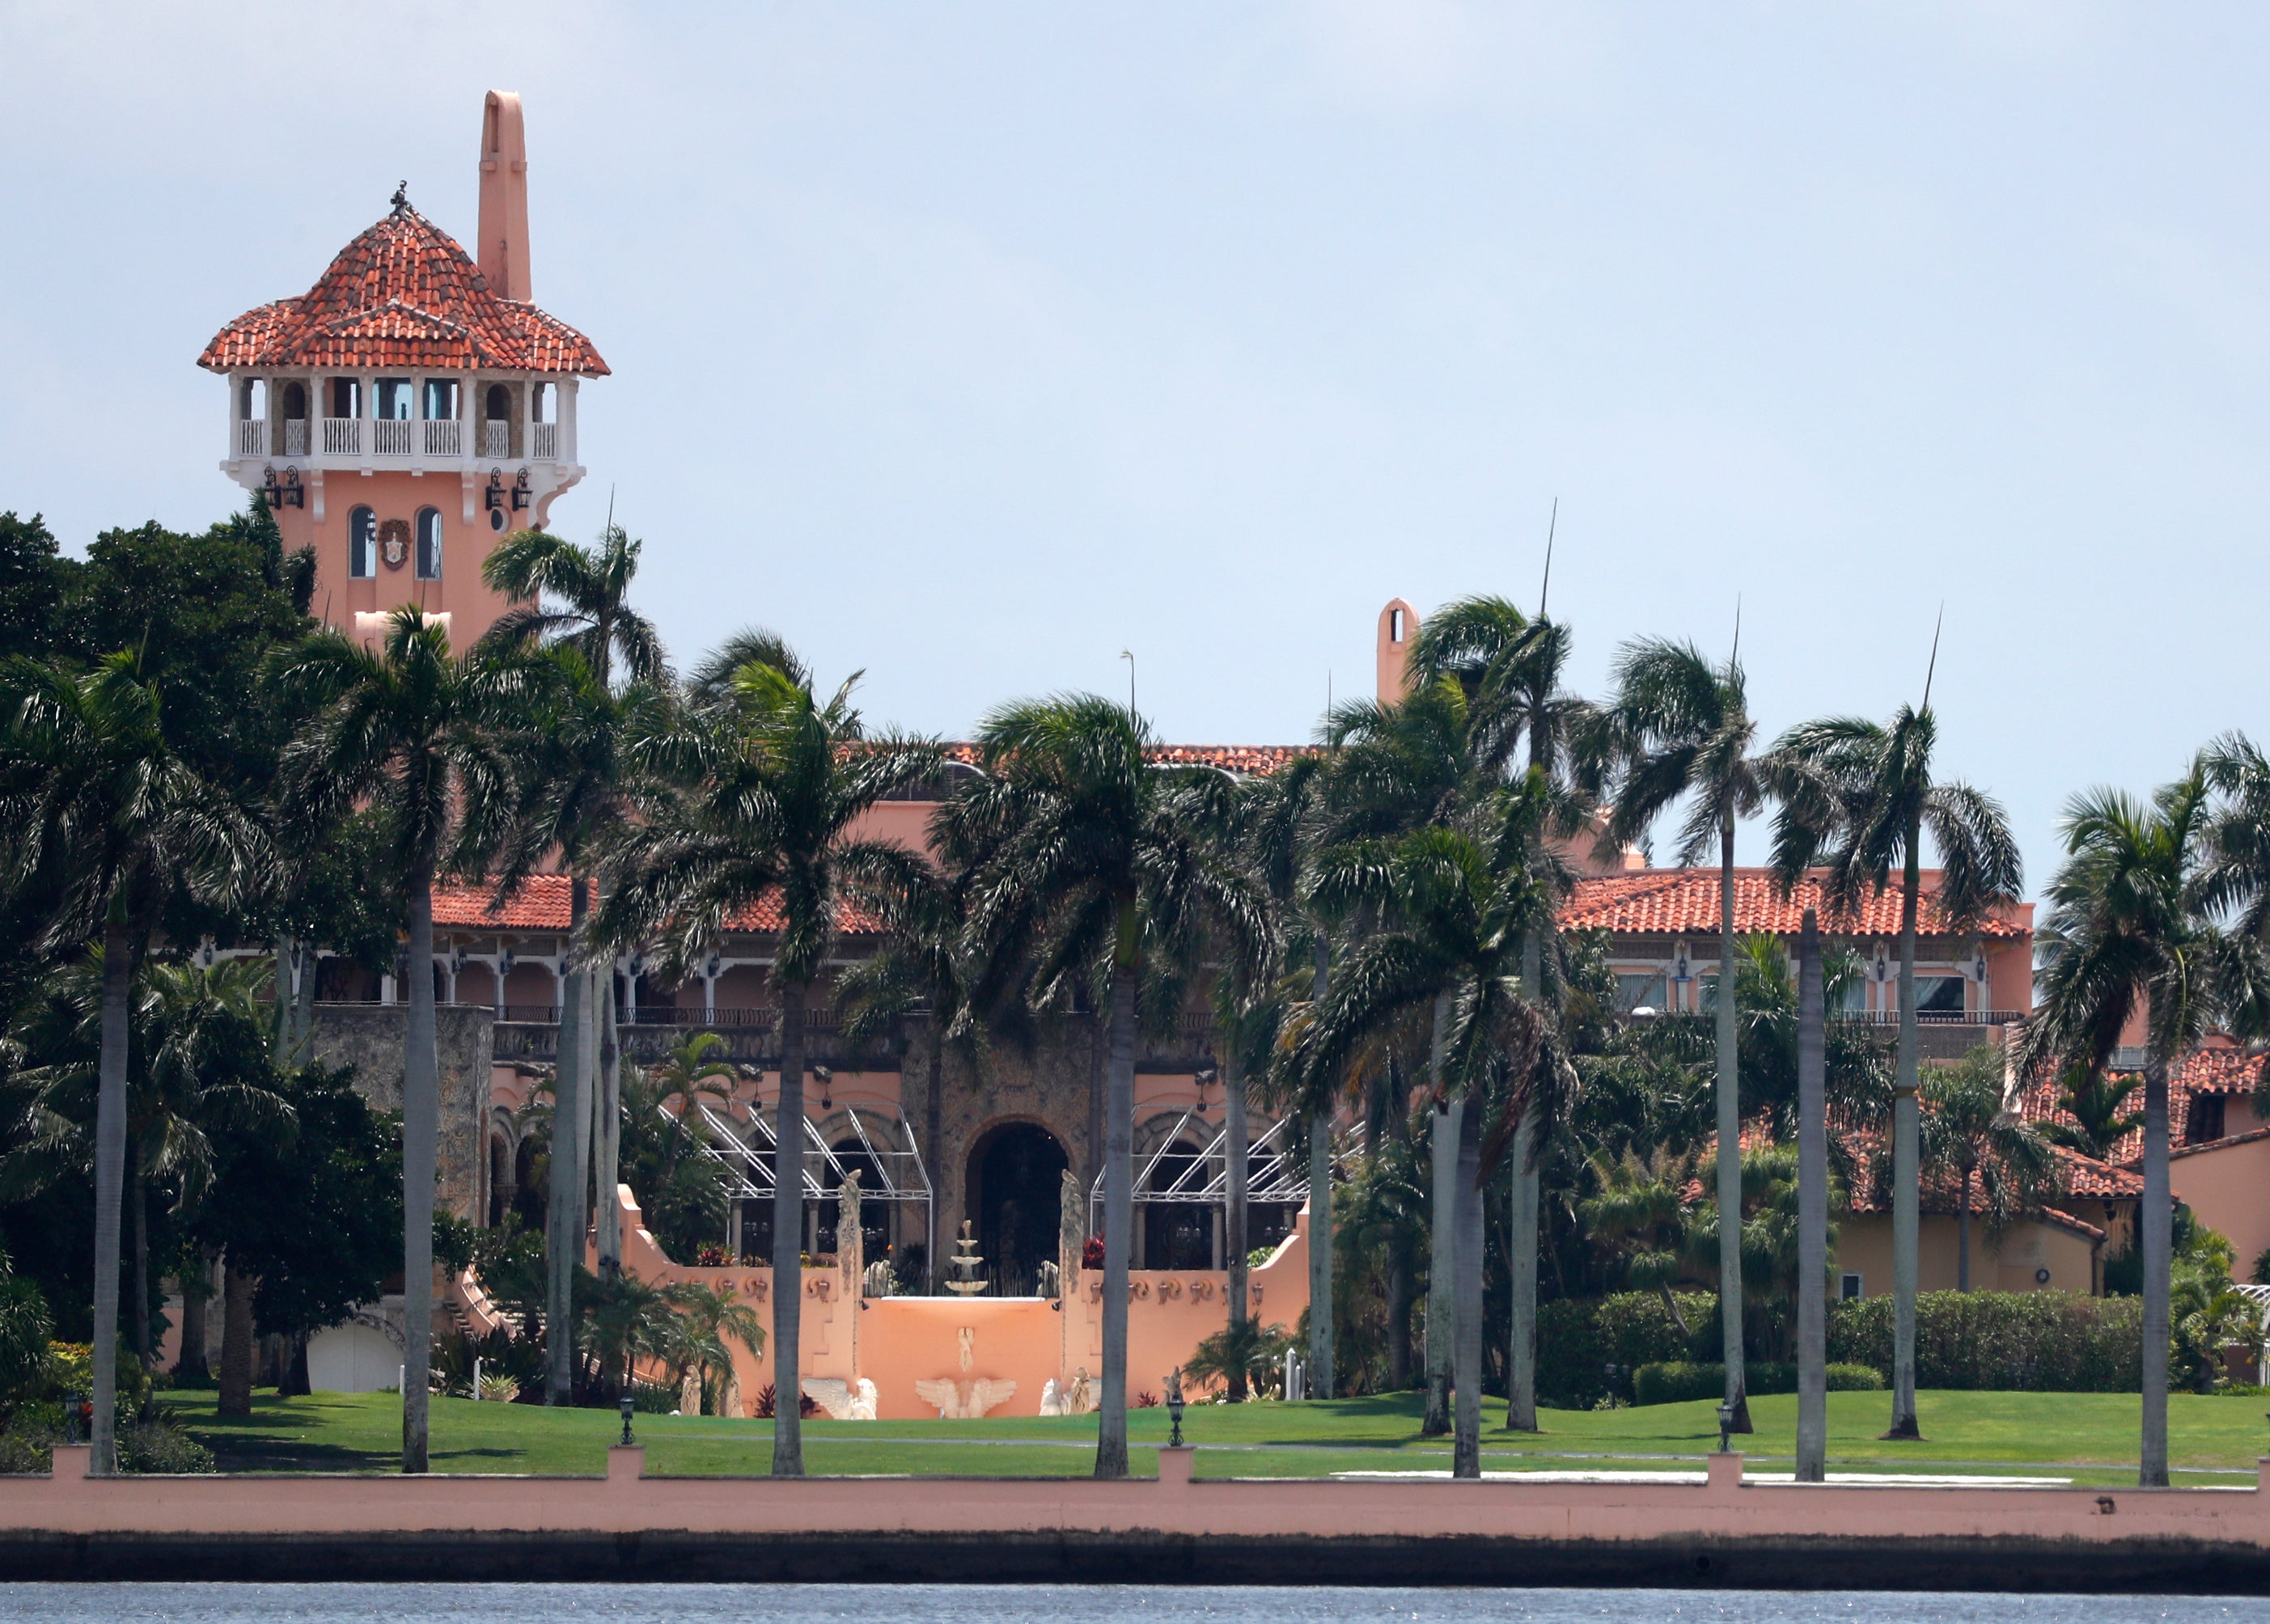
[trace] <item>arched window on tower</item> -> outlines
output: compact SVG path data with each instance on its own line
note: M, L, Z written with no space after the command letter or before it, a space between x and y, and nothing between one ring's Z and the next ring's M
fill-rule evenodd
M357 579L375 579L376 566L376 527L374 511L367 506L356 506L348 515L349 576Z
M423 580L436 581L442 577L442 523L441 513L434 508L424 508L418 512L415 564L417 578Z
M508 458L513 456L512 437L512 392L508 385L501 382L489 385L484 394L482 441L478 454L486 457Z

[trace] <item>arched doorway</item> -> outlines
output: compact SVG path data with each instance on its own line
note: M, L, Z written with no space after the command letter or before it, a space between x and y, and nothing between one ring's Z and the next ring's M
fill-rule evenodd
M1061 1211L1062 1177L1068 1166L1067 1155L1053 1134L1034 1123L1012 1123L993 1130L973 1148L969 1163L967 1203L993 1296L1037 1295L1040 1264L1056 1261ZM945 1266L956 1254L941 1235L940 1280L953 1278Z
M1141 1240L1139 1267L1154 1270L1204 1270L1217 1266L1214 1258L1214 1224L1217 1209L1204 1203L1151 1201L1139 1205ZM1146 1192L1165 1193L1188 1173L1200 1172L1200 1150L1186 1142L1176 1142L1161 1152L1146 1183Z

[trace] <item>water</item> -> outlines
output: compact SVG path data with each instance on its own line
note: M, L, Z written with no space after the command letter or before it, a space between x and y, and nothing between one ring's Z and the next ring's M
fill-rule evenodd
M713 1586L366 1584L345 1585L155 1584L0 1585L0 1620L115 1620L122 1624L453 1624L471 1617L487 1624L549 1624L585 1620L612 1624L694 1624L754 1620L775 1624L1574 1624L1608 1620L1670 1624L2059 1624L2084 1616L2092 1624L2270 1624L2270 1599L1843 1592L1784 1593L1560 1590L1447 1590L859 1585Z

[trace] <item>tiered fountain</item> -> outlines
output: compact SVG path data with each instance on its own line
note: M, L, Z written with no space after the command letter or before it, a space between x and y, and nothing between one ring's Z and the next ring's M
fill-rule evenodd
M978 1272L984 1260L976 1254L971 1222L966 1219L961 1225L960 1236L956 1242L956 1255L949 1259L949 1267L958 1277L946 1282L947 1290L963 1297L974 1296L983 1292L989 1284Z

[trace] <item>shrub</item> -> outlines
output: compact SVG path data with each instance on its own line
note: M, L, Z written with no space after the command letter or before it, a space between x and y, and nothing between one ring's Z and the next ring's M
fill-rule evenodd
M776 1384L768 1383L756 1395L753 1414L755 1419L776 1419L777 1408ZM822 1413L816 1401L808 1395L799 1393L799 1416L810 1418Z
M1721 1398L1725 1389L1725 1365L1717 1362L1667 1362L1643 1366L1633 1373L1634 1403L1638 1405ZM1798 1390L1798 1371L1795 1364L1773 1361L1751 1361L1745 1365L1746 1391L1754 1396L1793 1393ZM1832 1363L1826 1367L1826 1387L1829 1391L1881 1390L1887 1383L1880 1372L1862 1365Z
M167 1419L161 1417L151 1420L130 1422L121 1427L119 1436L119 1460L122 1472L148 1474L211 1474L219 1471L212 1452Z
M1659 1294L1633 1292L1597 1299L1562 1299L1539 1305L1537 1389L1541 1402L1557 1408L1593 1408L1604 1397L1631 1398L1631 1373L1641 1365L1688 1361L1717 1353L1717 1298L1712 1293L1680 1293L1678 1302L1691 1331L1682 1336Z
M2044 1291L2031 1293L1927 1293L1918 1296L1916 1385L1925 1389L2114 1392L2140 1390L2141 1302L2135 1298L2097 1298L2070 1293ZM1866 1365L1889 1378L1893 1299L1887 1295L1832 1304L1829 1324L1829 1353L1833 1361Z

